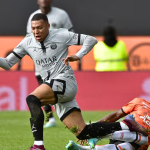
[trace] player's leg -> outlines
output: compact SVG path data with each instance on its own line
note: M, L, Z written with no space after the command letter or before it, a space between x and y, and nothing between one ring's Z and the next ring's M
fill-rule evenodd
M125 130L129 130L129 127L125 124L123 122L107 123L99 123L101 122L90 124L91 125L86 125L82 117L82 115L80 111L79 112L79 107L74 98L75 98L77 90L77 87L75 79L72 78L74 77L67 76L67 78L66 79L64 74L61 74L58 79L53 79L50 84L47 81L46 85L47 84L55 91L55 95L58 102L55 106L55 111L56 109L57 114L60 119L65 125L68 129L76 135L78 139L83 140L98 137L106 135L115 132L113 131Z
M123 126L125 124L129 127L130 131L131 131L135 132L133 131L141 133L146 136L148 135L148 131L141 125L137 122L136 121L134 117L132 116L134 115L127 115L123 121L122 122Z
M94 123L90 124L85 126L85 125L84 121L80 112L76 111L69 113L64 119L63 122L64 123L66 127L67 126L69 130L74 131L73 133L77 136L78 139L83 140L93 138L98 138L114 132L114 131L125 130L129 130L129 127L123 126L122 127L122 122L106 123L100 123L102 122Z
M120 125L121 130L129 130L133 131L133 128L135 132L137 128L138 133L140 131L141 133L145 133L146 135L147 130L146 132L144 128L144 131L142 126L141 128L141 125L137 123L134 119L134 118L127 117L126 120L126 124L123 122L118 122ZM97 124L94 124L95 127L96 125L97 131L94 131L98 133L99 133L100 137L104 135L102 134L105 134L105 130L102 131L99 129L103 128L101 129L106 129L106 130L113 133L113 132L110 127L110 130L108 130L107 129L107 125L111 125L110 126L113 124L109 123L111 124L106 123L108 124L103 125L105 124L100 124L98 125L102 127L99 128ZM89 139L88 142L91 148L95 147L96 143L97 143L98 139L94 138L91 139ZM81 139L84 134L85 136L86 131L85 129L85 133L83 132L82 131L78 137L77 135L77 138L83 140ZM141 140L141 144L142 143L145 141L146 137L144 136L142 136L143 140ZM118 131L116 129L118 128L116 128L117 126L116 125L115 123L113 126L116 126L114 129L114 130ZM129 124L127 123L128 121L128 118L130 123ZM94 134L92 136L94 137ZM96 138L97 136L97 135L95 136ZM88 139L88 138L84 138L87 139ZM133 125L132 123L133 121ZM92 125L93 127L93 124Z
M29 107L31 114L31 123L32 129L35 139L35 143L38 144L42 142L43 142L43 129L42 125L44 121L44 116L42 111L40 107L41 106L49 104L55 104L57 101L56 107L60 108L60 112L59 109L55 108L57 112L61 117L61 121L76 135L78 139L82 140L91 138L103 136L122 129L120 124L119 122L113 123L96 123L88 125L86 125L79 110L79 108L75 107L75 105L71 103L74 98L76 95L77 89L75 83L70 82L63 80L57 79L53 79L50 83L46 83L49 85L43 84L39 87L33 92L31 94L33 95L28 96L27 99L27 103ZM63 109L62 104L67 104L67 106L65 110ZM73 80L71 76L71 81Z
M75 111L73 112L66 117L63 121L63 123L67 126L70 131L72 131L73 130L75 135L76 135L78 139L83 140L97 137L98 138L105 135L112 133L115 131L119 130L123 130L122 129L119 122L111 123L94 123L87 125L85 124L81 114L81 112Z
M120 123L110 123L112 124L106 123L97 123L90 125L86 125L84 121L78 105L75 99L75 98L77 91L77 84L75 79L74 76L69 76L67 73L67 78L65 74L61 74L55 79L51 80L51 83L46 82L53 90L54 92L58 103L55 105L54 106L57 114L60 119L68 129L76 135L78 139L82 140L92 138L106 135L115 131L121 130L121 128Z
M44 150L43 141L43 132L44 116L43 112L41 108L41 106L48 104L55 104L56 102L56 101L53 90L47 85L46 84L42 84L37 88L26 98L27 104L29 108L31 115L30 124L31 122L31 128L33 133L34 139L35 137L34 146L29 150L35 150L33 149L39 148L40 150Z
M127 142L115 140L110 140L110 143L108 144L114 144L119 147L119 145L120 145L123 144L122 147L121 145L120 148L125 146L128 146L132 145L133 150L141 150L142 149L142 145L139 145L135 143L131 142ZM131 145L128 144L126 145L126 143L131 143L129 144ZM124 143L125 143L124 145L123 142ZM120 150L120 149L119 148L119 150Z
M114 129L118 130L119 129L121 129L121 127L119 123L118 122L116 127L116 125L112 123L111 126L104 127L108 124L99 123L96 129L93 125L86 125L83 119L81 112L77 103L75 99L73 100L68 102L62 103L58 103L54 105L55 109L57 114L60 119L71 132L78 137L84 131L86 127L87 131L85 134L84 139L86 139L90 137L90 136L94 136L99 137L100 134L106 134L107 132L107 131L112 133L114 130ZM98 134L96 133L99 127L102 130L98 132ZM76 150L76 149L72 148L74 149L69 149L72 150ZM77 149L78 150L79 148L78 146ZM114 147L116 148L115 144ZM93 133L95 132L96 134ZM115 148L114 150L116 150ZM118 128L117 127L118 125ZM110 146L109 147L110 149ZM90 150L90 147L89 148Z
M45 117L46 125L45 123L44 128L56 126L56 122L54 116L53 118L53 114L52 109L50 105L47 105L43 106L43 107L46 114L46 119ZM39 86L40 85L44 82L43 81L40 75L36 72L36 78L38 82Z
M106 135L110 133L112 133L117 130L121 130L121 127L119 122L113 123L98 123L87 125L86 124L83 119L80 109L75 99L74 99L71 101L62 103L58 103L54 105L55 109L57 114L60 119L64 124L78 139L82 140L91 138L96 137L98 137Z
M127 130L124 130L120 131L115 131L114 133L107 135L101 138L105 139L120 140L118 141L132 142L137 143L139 145L143 145L147 143L148 141L148 136L145 136L140 133L135 132L131 132Z
M82 146L78 144L74 143L76 142L70 141L69 142L66 146L66 149L69 150L118 150L116 145L114 144L100 145L96 145L94 149L91 149L90 146Z
M135 150L133 146L129 143L122 143L117 145L118 149L116 150L125 150L123 149L128 150Z
M70 81L68 76L67 78L67 81L60 79L53 79L49 81L47 81L43 84L34 90L27 98L27 102L31 115L31 125L33 134L35 138L35 145L42 145L43 143L43 129L44 115L42 111L41 106L43 106L48 104L52 104L52 105L56 104L58 106L59 106L59 103L65 103L66 101L70 102L69 101L73 100L76 95L77 91L77 88L75 78L71 76ZM74 108L70 107L68 112L72 111L79 110L79 108ZM58 114L62 115L64 113L63 111ZM63 76L62 74L57 77ZM62 116L65 117L66 114ZM85 124L84 121L83 124ZM34 146L33 149L34 150Z
M52 106L50 105L47 105L43 106L43 107L45 111L46 116L45 117L46 125L45 123L44 128L55 127L56 127L56 122L54 116L53 117Z
M124 150L122 149L130 150L134 150L131 144L129 143L122 143L118 145L112 144L100 145L96 145L94 149L91 149L90 146L82 146L73 142L74 141L68 141L70 142L66 145L66 149L69 150Z

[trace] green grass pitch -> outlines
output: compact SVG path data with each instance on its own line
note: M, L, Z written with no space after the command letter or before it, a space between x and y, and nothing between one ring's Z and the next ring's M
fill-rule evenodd
M29 150L29 147L33 145L33 137L31 131L29 122L30 114L29 112L15 112L11 111L13 112L0 112L0 150ZM46 129L44 129L44 142L46 150L65 150L65 146L68 142L70 140L76 141L76 137L61 123L55 113L54 113L57 123L57 127L50 128ZM92 121L93 122L100 119L102 117L111 112L106 111L104 112L96 111L98 112L92 111L94 112L84 112L82 113L84 118L86 122ZM101 141L97 144L102 145L103 145L107 143L109 141L105 140Z

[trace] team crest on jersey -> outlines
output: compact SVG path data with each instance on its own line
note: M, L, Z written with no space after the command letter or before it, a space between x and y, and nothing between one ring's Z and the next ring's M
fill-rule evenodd
M53 50L57 48L57 45L55 44L51 44L50 48L51 46L51 50L52 48Z
M73 39L77 39L78 38L78 34L74 34Z
M37 52L36 48L34 48L33 52Z

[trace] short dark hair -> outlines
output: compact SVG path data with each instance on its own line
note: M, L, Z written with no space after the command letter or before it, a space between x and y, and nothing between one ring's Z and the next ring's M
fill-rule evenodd
M48 22L48 19L46 15L42 13L38 13L34 15L31 20L32 21L45 20L43 21Z

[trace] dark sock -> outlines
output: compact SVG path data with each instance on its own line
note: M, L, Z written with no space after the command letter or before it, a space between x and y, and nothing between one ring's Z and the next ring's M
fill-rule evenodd
M43 107L46 113L50 113L50 114L49 118L53 118L53 115L52 110L50 105L47 105L43 106Z
M102 136L104 136L108 134L113 133L115 131L117 131L122 130L119 122L111 123L104 123L98 122L100 123L95 123L87 125L86 126L82 131L77 137L78 139L83 140L93 138L98 138Z
M44 116L43 112L41 108L41 103L39 99L35 96L33 95L29 95L26 99L27 104L29 108L31 115L30 121L31 125L32 133L33 131L33 136L34 136L36 141L40 141L43 140L43 128L44 120Z

